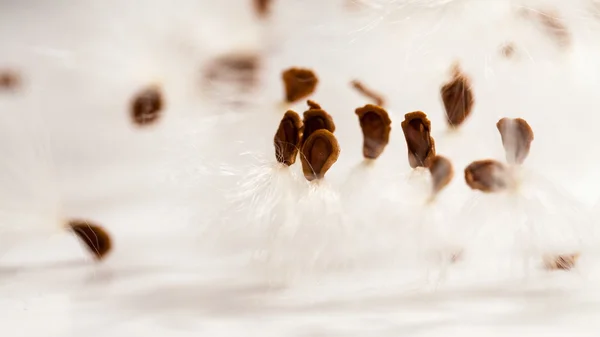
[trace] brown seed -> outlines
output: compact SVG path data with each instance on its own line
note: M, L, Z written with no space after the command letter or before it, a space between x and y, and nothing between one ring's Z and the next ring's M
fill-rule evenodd
M316 179L322 179L326 173L337 160L340 153L339 145L333 133L325 129L320 129L311 134L302 147L302 154L301 159L303 172L307 181L312 181Z
M454 174L452 163L446 158L438 155L433 158L429 167L430 172L432 177L433 193L436 194L440 192L444 188L448 185L453 178Z
M301 147L306 141L316 130L325 129L333 133L335 132L335 125L333 120L331 116L325 111L321 109L320 105L310 100L306 103L309 105L309 110L305 111L303 115L303 123Z
M376 159L381 155L388 143L391 130L391 121L386 110L378 106L369 104L355 110L355 112L358 116L363 135L363 157L370 159Z
M546 33L559 47L564 48L572 44L572 39L571 34L557 10L535 10L527 8L523 8L520 13L522 17L534 21L543 28Z
M1 70L0 68L0 91L6 90L6 91L10 90L14 90L19 86L21 81L19 76L15 71L9 70Z
M289 110L285 114L280 123L276 135L275 133L274 141L276 158L279 162L289 166L295 163L300 144L301 136L302 122L299 115L296 112Z
M506 58L511 58L515 53L515 48L513 43L507 43L503 45L500 50L502 55Z
M209 83L216 81L238 84L243 87L253 87L258 81L258 73L260 69L260 59L259 55L251 53L240 53L236 54L229 54L218 57L207 66L206 76Z
M164 104L160 88L152 86L153 87L148 87L140 91L134 98L131 105L131 114L133 122L138 125L142 126L154 123L159 119L163 109Z
M513 119L507 118L502 118L496 124L501 136L504 149L505 149L506 159L509 164L522 164L527 157L530 151L531 144L534 139L533 130L525 120L520 118Z
M463 74L459 70L458 66L455 66L453 80L441 87L441 95L446 113L447 120L451 128L452 127L459 127L468 117L471 113L474 103L474 98L469 79Z
M546 255L543 259L544 265L547 270L570 270L574 268L576 263L580 256L579 252L574 254L564 255Z
M69 222L69 226L71 229L86 246L88 250L92 253L97 260L103 259L112 247L112 241L109 235L102 227L83 220L73 220Z
M363 95L370 99L374 101L375 104L381 107L383 107L385 102L384 98L380 95L368 88L364 86L364 84L357 80L355 80L351 82L352 86Z
M473 189L488 193L499 192L508 189L511 183L509 172L505 165L497 161L489 159L490 160L484 160L476 161L467 166L464 171L465 176L465 180L468 186Z
M253 0L255 10L259 17L263 18L267 16L270 12L270 9L272 2L271 0Z
M307 97L314 92L318 83L318 78L312 70L301 68L291 68L286 70L282 74L282 78L284 83L286 100L287 102L292 103Z
M434 140L431 136L431 124L426 115L426 114L420 111L418 111L405 114L405 119L401 124L407 145L409 163L412 168L423 167L429 167L431 161L435 155L435 144Z

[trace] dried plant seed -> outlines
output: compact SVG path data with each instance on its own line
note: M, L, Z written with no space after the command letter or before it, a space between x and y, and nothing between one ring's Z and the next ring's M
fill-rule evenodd
M318 83L318 79L315 73L311 69L297 68L291 68L286 70L282 74L285 90L285 97L287 102L292 103L307 97L311 95L315 90Z
M259 17L263 18L269 15L272 2L271 0L253 0L255 10Z
M310 100L307 100L307 104L309 107L309 109L322 109L320 105L314 101Z
M391 130L391 121L386 110L378 106L368 104L363 107L355 109L355 112L358 116L363 135L363 156L368 159L376 159L382 154L389 141L389 137Z
M313 133L318 130L323 129L327 130L334 134L335 130L335 125L331 116L325 111L316 103L308 100L309 110L305 111L303 115L303 123L301 147Z
M521 16L527 19L535 21L556 44L559 48L565 48L572 44L572 38L571 33L565 24L564 21L556 10L535 10L527 8L523 8L521 11Z
M509 188L511 183L510 175L506 166L499 162L494 160L479 160L481 161L476 161L467 166L464 171L466 184L472 189L481 191L486 193L490 193L503 191Z
M84 244L97 260L101 260L108 254L112 247L112 241L109 235L102 227L83 220L74 220L69 222L69 226L71 229Z
M544 265L547 270L570 270L574 268L580 256L579 252L574 254L566 255L548 255L543 258Z
M364 84L357 80L355 80L351 82L351 83L353 87L354 88L360 93L370 99L378 106L383 107L385 102L384 98L381 95L366 87Z
M503 45L500 50L502 55L506 58L511 58L515 53L515 48L513 43L507 43Z
M142 126L154 123L160 118L164 105L163 99L161 91L158 87L149 87L139 92L134 98L131 105L131 114L133 122L138 125Z
M276 135L275 133L274 141L276 158L279 162L289 166L295 163L299 149L301 137L302 122L299 115L295 112L290 110L286 112L280 123Z
M429 167L431 161L435 155L435 144L434 140L431 136L431 124L426 115L426 114L420 111L405 114L405 119L401 124L407 145L409 163L412 168L423 167Z
M500 133L504 149L505 149L506 159L509 164L522 164L529 155L531 144L534 139L534 134L532 129L528 123L524 119L518 118L514 119L506 118L502 118L496 124L497 128Z
M337 160L339 156L340 150L337 140L331 132L325 129L316 130L307 140L302 147L302 154L301 159L303 172L307 181L312 181L316 179L322 179L326 173Z
M0 91L4 91L13 90L17 89L20 84L20 78L18 74L14 71L8 70L1 70L0 68Z
M469 116L471 114L474 103L474 98L469 79L465 75L461 74L459 68L455 65L454 76L452 80L441 88L441 95L446 113L447 120L451 128L452 127L459 127Z
M250 53L240 53L236 54L231 54L220 56L208 65L206 73L207 80L210 82L216 81L239 84L242 87L250 87L255 86L258 81L258 73L260 69L260 59L259 55Z
M429 170L432 177L433 189L433 193L436 194L440 192L443 189L450 183L454 176L454 172L452 164L447 158L438 155L433 158L429 167Z

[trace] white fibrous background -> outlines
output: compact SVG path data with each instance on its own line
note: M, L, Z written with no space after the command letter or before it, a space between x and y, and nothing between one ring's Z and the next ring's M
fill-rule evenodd
M16 72L21 80L13 90L0 89L0 311L2 336L291 336L596 336L600 325L600 240L596 204L600 195L600 95L600 3L593 0L273 0L267 17L258 17L251 0L84 0L78 1L0 0L0 71ZM308 109L305 99L286 105L281 72L290 67L312 68L320 80L311 98L333 117L341 154L321 182L308 184L303 174L299 157L289 169L277 165L273 138L283 115L289 108L301 114ZM519 192L488 195L468 188L463 169L476 159L506 160L496 122L503 117L526 119L536 135L522 170ZM431 122L437 153L449 159L455 168L453 181L429 204L431 182L428 171L410 169L401 123L406 112L424 111ZM390 141L381 157L369 165L363 161L363 137L355 109L372 102L351 87L355 79L382 95L392 123ZM449 130L439 88L451 79L455 63L470 80L476 104L469 118L457 130ZM95 261L74 235L63 228L67 220L81 217L103 226L112 236L113 250L103 261ZM140 127L132 122L129 109L136 92L153 85L163 92L164 106L158 122ZM217 58L250 54L259 61L251 85L240 84L241 74L207 80L207 74ZM581 254L574 270L545 271L541 258L546 254ZM508 45L512 51L507 58L502 51Z

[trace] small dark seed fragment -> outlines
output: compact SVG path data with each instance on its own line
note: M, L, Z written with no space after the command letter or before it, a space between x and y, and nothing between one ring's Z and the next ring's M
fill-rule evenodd
M339 145L333 133L325 129L321 129L314 132L307 140L303 146L301 159L303 172L307 181L312 181L316 179L322 179L326 173L337 160L340 153Z
M426 115L426 114L420 111L405 114L405 119L401 124L407 145L409 164L412 168L423 167L429 167L431 161L435 155L435 144L434 140L431 136L431 124Z
M357 109L354 111L358 116L363 135L363 156L368 159L376 159L382 154L389 141L389 137L391 130L391 121L386 110L378 106L369 104Z
M69 222L69 226L71 229L86 246L88 250L92 253L97 260L101 260L108 254L112 247L112 241L109 235L102 227L83 220L73 220Z
M351 82L351 83L353 87L354 88L360 93L370 99L373 100L376 105L382 107L384 106L385 102L384 98L379 94L368 88L361 82L357 80L355 80Z
M433 158L429 167L430 172L432 177L433 187L433 193L436 194L440 192L443 189L450 183L454 176L454 172L452 164L447 158L438 155Z
M141 126L149 125L157 121L161 116L164 105L163 99L161 91L158 87L149 87L140 91L134 98L131 105L131 116L134 123Z
M5 91L13 90L17 89L20 84L21 81L19 76L15 71L9 70L4 70L0 69L0 91L2 91L7 90Z
M441 95L446 113L447 121L450 127L459 127L469 116L471 114L474 103L474 98L470 82L466 75L462 74L457 66L455 66L453 80L441 87Z
M289 166L295 163L300 144L301 138L302 122L299 116L296 112L289 110L285 114L280 123L274 138L275 152L276 158L279 162Z

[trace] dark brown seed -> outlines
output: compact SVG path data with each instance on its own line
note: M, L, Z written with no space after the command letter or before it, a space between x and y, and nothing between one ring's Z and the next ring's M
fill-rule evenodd
M71 229L86 246L88 250L92 253L97 260L103 259L112 248L112 241L109 235L102 227L83 220L73 220L69 222L69 226Z
M333 133L325 129L320 129L311 134L311 135L304 144L302 148L302 154L301 159L303 172L305 177L308 181L312 181L316 179L322 179L326 173L337 160L340 153L339 145Z
M21 81L19 76L15 71L7 70L1 70L0 68L0 91L16 90L18 86L19 86Z
M434 140L431 136L431 124L426 115L426 114L420 111L418 111L405 114L405 119L401 124L407 145L409 163L412 168L423 167L429 167L431 161L435 155L435 144Z
M269 15L272 2L271 0L253 0L255 10L259 17L263 18Z
M370 99L377 105L381 107L383 107L385 102L384 98L380 95L365 86L364 85L364 84L357 80L355 80L351 82L351 83L353 87L354 88L360 93Z
M578 259L579 259L580 255L579 253L576 253L568 255L549 255L545 256L543 260L545 268L548 270L570 270L574 268Z
M508 170L504 164L494 160L481 160L479 161L475 161L465 168L464 172L465 176L465 180L468 186L473 189L488 193L504 191L509 188L511 182Z
M315 90L318 83L318 78L312 70L301 68L292 68L285 70L282 74L285 90L285 97L287 102L292 103L307 97L311 95Z
M381 155L388 143L391 130L391 121L386 110L378 106L369 104L355 110L355 112L358 116L364 139L363 144L363 157L370 159L376 159Z
M447 120L451 128L452 127L459 127L469 116L471 114L474 103L474 98L469 79L463 74L461 74L459 68L455 67L453 79L450 82L441 87L441 95L446 113Z
M520 118L513 119L507 118L503 118L498 121L496 126L500 133L504 149L505 149L506 159L509 164L522 164L527 157L530 151L531 144L534 139L533 130L525 120Z
M133 122L138 125L142 126L154 123L160 118L164 105L163 99L161 91L158 87L149 87L140 91L134 98L131 105L131 114Z
M310 100L306 103L309 105L309 110L305 111L303 115L303 123L301 147L306 141L316 130L325 129L333 133L335 132L335 125L333 120L331 116L325 111L321 109L320 105Z
M432 177L433 193L436 194L440 192L444 188L448 185L453 178L454 174L452 163L446 158L438 155L433 158L429 167L430 172Z
M280 123L276 135L275 133L274 141L276 158L279 162L289 166L295 163L298 151L299 151L301 137L302 123L299 116L296 112L289 110L285 114Z

